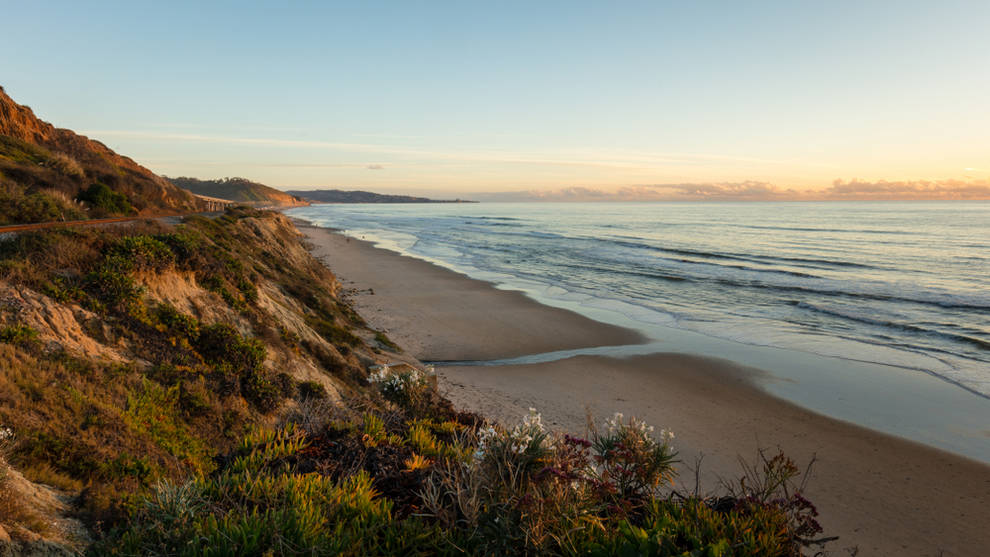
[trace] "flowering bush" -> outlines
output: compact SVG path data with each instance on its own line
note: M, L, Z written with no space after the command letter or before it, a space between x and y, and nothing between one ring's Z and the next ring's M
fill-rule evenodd
M0 426L0 461L4 460L7 455L12 449L15 439L14 431L11 428Z
M368 381L377 387L385 398L403 407L408 407L417 399L423 396L429 385L429 379L430 375L410 366L404 366L404 369L397 371L387 364L368 375Z
M538 412L531 407L520 423L509 429L487 423L476 431L475 448L472 458L458 463L438 463L424 494L424 506L447 526L466 525L484 532L481 553L503 553L522 546L534 551L551 546L575 549L581 545L580 538L601 527L609 520L627 515L629 510L639 508L661 482L672 477L671 465L675 454L670 446L672 435L662 430L660 440L652 437L653 428L635 419L624 422L620 414L608 421L602 434L596 433L591 441L568 435L554 435L547 431Z
M0 490L4 490L4 485L7 475L7 466L6 461L9 454L11 452L14 441L14 434L13 430L7 427L0 426ZM4 493L0 493L0 497L3 497Z
M500 430L489 424L477 431L477 447L474 454L474 459L480 462L487 458L506 459L528 464L537 461L547 453L551 443L542 421L542 416L533 408L529 408L529 412L523 419L522 423L517 425L512 430Z
M668 483L673 478L676 453L670 445L675 435L667 430L661 430L657 439L653 436L654 428L633 417L624 421L622 413L617 413L605 423L605 430L593 432L591 446L594 452L595 472L602 488L614 495L616 500L629 505L636 505L652 495L661 484Z

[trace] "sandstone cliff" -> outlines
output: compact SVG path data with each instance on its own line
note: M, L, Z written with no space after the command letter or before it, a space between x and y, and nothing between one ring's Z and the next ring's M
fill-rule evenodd
M54 192L63 200L71 200L96 183L105 184L110 190L122 194L138 214L145 215L173 212L191 212L205 209L205 205L188 192L179 188L127 157L118 154L99 142L55 126L38 118L29 107L18 104L0 87L0 187L0 192L12 196L12 200L37 191Z

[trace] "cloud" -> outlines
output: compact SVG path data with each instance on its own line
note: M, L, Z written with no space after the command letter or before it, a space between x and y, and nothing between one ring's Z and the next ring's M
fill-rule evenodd
M835 180L831 186L820 191L826 199L851 199L874 200L901 199L990 199L990 181L984 180L969 181L953 179L928 181L924 180L912 181L866 181L854 179L849 181Z
M704 200L760 200L783 199L799 195L794 189L784 189L767 182L753 181L745 181L744 182L714 183L660 184L645 187L652 188L669 196L674 196L681 199Z
M134 140L260 146L293 149L307 149L372 154L377 157L394 156L417 159L560 167L647 170L654 170L671 166L693 166L710 163L773 165L794 164L795 161L780 161L717 153L651 152L623 151L618 152L583 149L571 150L551 150L543 152L523 152L493 149L441 149L380 143L360 143L272 137L249 137L211 134L162 132L153 130L130 130L94 129L80 131L90 137ZM800 163L815 166L813 162Z
M891 181L835 180L830 187L814 190L798 190L760 181L633 185L610 190L581 187L571 187L555 190L530 190L471 194L473 199L488 201L573 201L577 202L600 201L801 201L824 200L923 200L954 199L965 200L990 199L990 181L971 181L947 179L931 181Z
M746 181L744 182L656 184L624 186L614 190L595 189L583 187L572 187L554 190L505 192L480 194L482 199L494 201L700 201L707 200L730 201L753 200L783 200L800 195L793 189L783 189L766 182Z

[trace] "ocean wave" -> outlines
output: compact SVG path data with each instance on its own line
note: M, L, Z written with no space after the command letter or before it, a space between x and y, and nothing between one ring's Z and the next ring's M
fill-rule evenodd
M885 302L897 302L939 307L945 309L978 310L990 310L990 303L968 302L956 299L940 299L900 296L891 294L849 290L842 290L793 285L771 284L760 281L753 281L739 280L723 277L714 277L712 281L729 287L742 287L771 290L783 292L797 292L832 297L845 297L854 299L871 300Z
M819 233L823 232L836 233L869 234L910 235L916 235L920 233L904 230L860 229L826 228L798 227L788 226L753 225L731 224L727 226L732 226L742 228L764 230L770 230L806 232L814 232Z
M523 221L527 219L513 217L489 216L480 215L480 216L471 217L479 220L502 221Z
M814 312L860 323L905 332L928 336L933 336L952 341L971 345L986 350L990 350L990 341L956 333L925 327L914 324L901 322L885 319L880 319L838 309L821 307L804 301L790 301L797 307Z
M661 247L640 242L613 240L611 241L617 245L625 247L699 258L732 260L762 263L789 263L812 264L830 267L868 269L883 269L879 266L849 261L783 256L774 256L758 254L745 254L695 250L680 248Z
M577 270L590 270L596 272L604 272L634 277L663 280L677 282L688 282L693 279L680 275L624 268L612 268L607 270L597 266L582 265L578 263L570 262L558 264L563 268Z

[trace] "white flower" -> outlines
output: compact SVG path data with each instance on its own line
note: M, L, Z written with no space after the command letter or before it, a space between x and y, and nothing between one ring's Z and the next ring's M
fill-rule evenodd
M626 435L631 434L636 438L637 442L648 443L654 443L653 438L655 430L654 427L632 417L624 424L623 414L616 412L612 418L605 421L605 425L609 435ZM674 433L665 429L661 429L659 433L659 439L662 444L669 444L674 438Z
M531 407L529 409L529 414L523 418L522 428L527 429L535 428L541 432L546 431L542 423L542 419L541 414L536 411L536 409Z
M380 383L385 381L390 375L390 371L389 367L387 364L380 366L378 370L373 372L369 375L368 380L371 383Z
M608 431L608 433L613 434L621 430L623 426L623 414L617 411L612 418L605 421L605 425Z
M477 431L478 441L476 450L473 456L475 461L479 461L483 459L492 441L497 437L498 433L491 424Z

